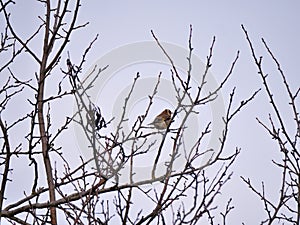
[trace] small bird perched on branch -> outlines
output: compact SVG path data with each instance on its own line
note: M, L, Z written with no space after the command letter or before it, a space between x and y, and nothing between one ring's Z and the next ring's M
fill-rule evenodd
M152 123L151 123L147 125L152 125L157 129L162 130L167 128L171 121L171 117L172 113L169 109L166 109L163 111L157 116L156 117Z

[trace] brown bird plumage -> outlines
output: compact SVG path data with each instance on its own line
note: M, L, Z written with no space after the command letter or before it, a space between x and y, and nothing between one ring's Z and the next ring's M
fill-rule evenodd
M165 129L167 128L171 121L171 117L172 113L169 109L166 109L163 111L157 116L156 117L153 122L148 125L153 125L155 128L160 130Z

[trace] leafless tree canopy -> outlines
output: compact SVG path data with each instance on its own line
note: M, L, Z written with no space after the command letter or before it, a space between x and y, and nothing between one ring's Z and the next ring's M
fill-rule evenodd
M293 91L290 86L286 76L280 64L271 50L266 41L262 38L261 41L277 68L278 72L282 79L283 86L288 97L287 101L292 117L288 117L284 116L274 97L274 92L271 88L268 82L268 74L265 73L263 69L263 57L256 54L252 43L247 31L243 25L242 27L250 48L255 65L257 66L258 72L262 80L263 86L274 112L269 114L269 122L264 122L257 118L258 123L262 125L262 126L274 141L276 141L279 150L282 156L282 160L279 162L273 160L274 165L282 170L281 185L280 191L277 202L272 201L266 197L265 185L262 181L260 189L253 186L250 180L242 177L243 180L249 187L263 202L266 214L266 219L261 223L264 224L285 223L296 224L300 224L300 200L299 196L300 180L299 153L300 123L299 110L297 107L299 104L299 98L298 96L300 89ZM286 124L291 121L294 124L293 129Z
M1 27L1 40L0 53L3 58L0 65L1 79L5 78L0 91L0 123L1 139L0 166L1 170L0 197L0 221L13 224L56 224L60 221L64 224L171 224L226 223L229 215L234 208L231 197L223 206L216 205L215 200L222 191L223 186L230 182L232 175L231 167L241 150L238 148L225 151L231 121L237 116L241 109L252 101L260 90L254 90L247 99L236 100L236 88L228 95L225 113L222 117L223 125L216 149L209 148L204 144L212 132L212 121L209 121L199 133L195 142L190 144L187 150L184 135L188 130L187 122L190 117L200 114L202 107L207 107L219 97L219 93L232 75L239 58L239 51L233 58L228 71L217 87L208 91L204 91L207 86L207 77L211 68L215 41L214 37L209 48L205 68L198 86L192 85L193 58L192 33L192 25L188 38L187 48L189 53L187 57L188 69L184 74L179 71L170 54L152 30L151 34L162 54L169 60L170 70L170 80L178 103L172 113L171 122L165 130L149 129L147 122L161 83L162 72L157 74L157 80L152 92L148 97L148 105L134 121L128 133L124 129L124 125L128 120L125 113L128 108L128 103L140 81L142 74L137 73L132 82L131 88L124 100L120 118L108 118L103 115L101 110L103 106L97 105L90 97L90 92L94 87L94 83L109 66L95 67L88 76L83 78L82 73L87 55L99 36L91 37L91 41L82 52L81 60L77 62L72 61L72 52L66 51L72 32L80 32L88 23L78 24L77 19L81 1L42 0L38 1L46 10L39 15L40 24L27 39L19 35L13 24L10 13L16 3L10 0L6 1L1 0L0 13L5 25ZM282 170L280 194L277 201L273 202L266 197L263 182L261 189L253 186L249 178L241 178L262 201L265 207L266 219L262 223L271 224L275 222L297 224L300 220L299 184L300 175L298 146L300 134L300 121L297 106L299 90L291 90L286 77L279 63L266 42L262 40L264 45L277 67L289 98L289 105L294 116L295 129L289 131L267 81L267 76L262 68L262 57L257 56L247 31L242 27L264 87L274 111L269 117L269 122L258 121L267 132L277 143L282 156L282 162L273 163ZM86 147L93 154L90 159L80 159L77 165L72 165L64 155L64 149L68 146L59 146L59 138L66 132L71 132L70 126L77 126L88 143ZM10 201L7 191L16 181L13 172L19 161L27 161L26 165L33 176L28 176L31 186L23 188L22 193L17 193L22 197L15 201ZM59 124L55 122L52 110L57 102L63 101L69 99L77 104L77 111L71 115L62 115L65 121ZM136 179L135 166L139 157L149 154L153 149L156 153L149 174L142 179ZM14 69L15 60L21 56L31 59L33 68L37 68L30 80L25 80ZM16 116L12 121L6 118L11 109L15 107L14 99L21 99L31 107L23 116ZM125 168L129 168L128 183L119 182ZM180 156L186 159L180 169L174 167ZM26 127L21 138L13 138L20 128ZM50 86L56 91L49 94L45 89ZM111 132L105 132L112 127L113 122L118 126ZM41 46L42 51L38 52L31 46ZM23 97L24 92L30 93L31 98ZM164 151L168 151L168 158L162 157ZM155 142L149 140L154 136L158 136ZM157 167L163 162L163 171ZM60 79L51 79L59 75ZM175 126L174 120L180 126Z

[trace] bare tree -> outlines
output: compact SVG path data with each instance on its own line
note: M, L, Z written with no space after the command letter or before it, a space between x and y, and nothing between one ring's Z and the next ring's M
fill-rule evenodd
M263 181L260 189L253 186L250 179L242 178L243 180L256 195L259 196L263 203L267 218L260 224L288 223L295 224L300 224L300 202L299 197L300 185L299 148L300 126L299 109L297 108L299 101L298 96L300 89L293 91L289 84L286 76L278 60L271 50L266 41L262 38L262 42L269 55L277 67L278 72L282 79L282 83L288 98L286 106L290 110L292 117L283 114L282 109L276 101L273 89L272 90L268 81L268 74L265 73L263 69L263 56L259 56L256 54L251 40L246 29L242 26L244 33L249 44L253 59L263 83L264 89L269 99L271 105L274 111L269 114L269 122L264 122L257 118L258 123L265 129L270 136L277 144L282 157L280 162L273 160L274 165L281 169L282 173L281 180L281 185L278 198L276 202L272 199L268 199L265 189L265 184ZM292 122L294 126L288 125L288 122Z
M208 105L217 99L220 91L232 74L239 57L238 52L222 82L214 89L205 92L209 71L212 65L213 50L215 42L213 38L200 84L195 87L192 83L192 26L188 40L188 52L187 60L189 67L185 74L180 73L169 54L152 31L152 36L170 63L170 78L178 103L172 114L171 122L164 131L149 130L146 122L161 80L161 73L158 73L157 82L149 99L149 104L136 119L129 132L124 132L123 125L128 119L125 114L128 102L137 85L141 75L138 73L132 83L131 90L124 99L122 115L115 130L109 134L105 134L105 130L115 118L104 118L101 112L101 106L97 106L89 97L89 92L98 76L106 69L107 65L102 68L94 68L91 73L96 78L90 79L90 75L84 79L80 77L86 57L97 37L93 40L82 55L81 61L75 64L71 61L71 53L65 62L61 60L66 52L66 47L70 40L70 35L79 28L84 28L87 24L80 25L76 23L81 1L56 1L56 5L52 6L52 0L38 1L45 6L45 16L40 16L41 24L31 36L24 40L16 32L10 19L9 9L13 6L14 1L1 1L1 12L7 25L2 33L0 54L6 54L7 62L3 63L0 70L3 73L8 71L9 75L0 92L2 100L0 104L1 152L1 173L0 212L1 220L16 224L58 224L58 219L70 224L148 224L153 223L194 224L208 220L210 224L214 224L218 216L226 225L226 219L233 208L230 198L226 204L224 213L214 202L223 187L230 179L232 175L230 168L241 151L237 148L228 155L224 153L230 122L246 104L254 98L258 91L254 92L248 99L241 101L237 108L233 107L235 89L230 93L226 112L223 118L223 129L216 149L207 149L203 141L210 136L212 129L212 121L208 122L190 149L185 149L184 154L185 161L181 170L175 170L174 165L180 155L179 150L185 146L183 135L186 131L188 118L201 112L201 108ZM89 143L88 147L93 153L93 158L86 160L82 159L81 163L75 167L71 166L57 143L58 138L73 123L80 127ZM24 191L24 197L13 203L6 203L6 190L9 183L16 182L10 178L10 172L15 166L12 161L28 158L34 175L30 194ZM26 89L28 89L35 95L34 99L28 99L32 111L8 124L2 115L10 106L11 99ZM54 124L51 110L52 103L71 96L77 104L79 110L72 116L65 115L65 122L55 131L50 127ZM18 56L26 53L39 68L31 80L24 81L10 67ZM134 164L140 155L147 155L154 147L157 153L151 169L151 176L135 182ZM11 136L25 120L30 122L25 139L27 146L21 144L25 140L17 140L21 143L16 145ZM40 55L30 47L38 34L43 34L42 51ZM119 182L119 177L125 166L130 167L129 182L124 184ZM49 96L45 94L45 87L48 83L59 90ZM63 78L58 82L50 83L54 72L60 71ZM156 145L147 139L157 133L161 137ZM164 174L158 174L158 163L164 161ZM42 177L46 177L48 187L39 187ZM170 153L166 159L162 159L162 150ZM180 118L179 127L174 127L174 121ZM88 169L88 165L92 161L96 169ZM141 201L148 207L138 205ZM62 84L68 81L68 87ZM57 165L59 160L62 166ZM130 148L125 147L129 144Z

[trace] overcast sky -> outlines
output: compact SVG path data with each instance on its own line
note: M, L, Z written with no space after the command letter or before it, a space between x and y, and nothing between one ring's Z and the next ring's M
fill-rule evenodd
M300 81L299 55L300 49L300 12L300 1L261 1L257 0L249 1L232 0L226 1L155 1L103 1L91 0L83 1L78 20L83 23L89 21L90 23L85 30L77 31L71 38L71 42L68 48L74 61L79 61L82 52L94 37L99 33L99 38L88 56L85 71L100 59L107 57L111 53L116 59L109 65L114 68L114 63L122 61L121 65L116 65L116 70L95 95L105 114L113 114L114 107L137 71L143 74L144 78L155 77L161 70L165 75L169 70L169 66L151 59L134 64L135 61L126 61L118 55L118 50L124 46L153 40L150 30L154 31L159 40L184 49L188 46L188 38L190 23L193 27L193 40L194 54L198 56L200 61L205 62L213 36L217 36L211 73L219 83L228 71L237 51L240 50L240 58L232 76L222 92L225 105L228 101L229 92L236 86L236 105L243 99L248 97L256 90L263 86L252 59L247 41L240 25L244 25L253 41L256 52L263 55L265 59L264 69L268 75L275 98L283 109L284 114L289 116L287 100L283 92L282 84L279 75L276 71L276 67L267 56L260 39L264 38L281 64L293 90L299 87ZM240 176L249 177L257 187L265 180L267 193L275 198L279 192L280 172L271 162L272 158L279 159L280 155L275 145L261 126L254 119L258 117L267 122L268 114L273 112L263 91L234 119L230 129L229 138L226 152L233 152L237 146L243 150L233 167L234 177L225 187L219 201L223 206L229 197L233 197L234 210L230 216L229 224L257 224L266 217L264 213L262 201L253 194L241 180ZM25 36L29 34L39 22L37 18L43 8L36 2L17 0L16 10L12 12L12 17L20 33ZM173 107L172 97L168 98L168 94L161 96L161 104L165 107ZM131 111L134 115L138 114L139 107L143 107L143 100L136 99ZM36 70L23 62L19 62L23 67L24 76L31 76L30 72ZM213 115L214 112L203 112L203 117ZM111 95L110 99L101 100L101 96ZM111 87L112 83L117 83L114 87L113 93ZM161 106L156 104L158 112ZM147 57L147 53L140 54Z
M90 1L82 7L81 16L82 21L92 21L84 38L87 42L93 34L100 33L100 39L93 51L92 61L123 45L144 41L153 40L150 31L152 29L161 41L167 42L187 48L188 40L189 24L193 25L193 40L194 52L204 63L213 37L216 36L216 44L214 54L212 72L217 81L221 81L228 70L237 50L241 52L235 72L223 91L223 97L226 104L230 90L236 85L237 102L249 96L256 90L262 86L261 81L250 55L250 51L240 24L245 26L249 33L258 54L263 54L266 62L264 66L266 73L270 74L270 80L276 98L280 105L287 108L287 100L283 94L279 77L275 66L267 56L260 40L262 36L268 43L281 64L294 90L299 87L300 81L299 56L300 49L299 38L300 4L296 1L234 1L111 1L107 3ZM272 158L279 159L279 154L274 144L262 127L255 120L256 116L267 122L268 113L273 113L265 94L261 92L253 103L249 104L233 122L227 147L228 152L233 151L237 146L242 148L242 152L234 166L234 178L225 188L220 200L221 206L232 195L235 209L232 213L229 224L240 224L244 222L248 224L258 224L265 216L262 202L247 187L241 180L240 176L249 177L258 186L265 180L268 195L276 197L279 192L280 172L271 162ZM148 73L155 72L155 68L151 67L153 71ZM162 68L157 67L157 72ZM129 72L123 69L124 73Z

